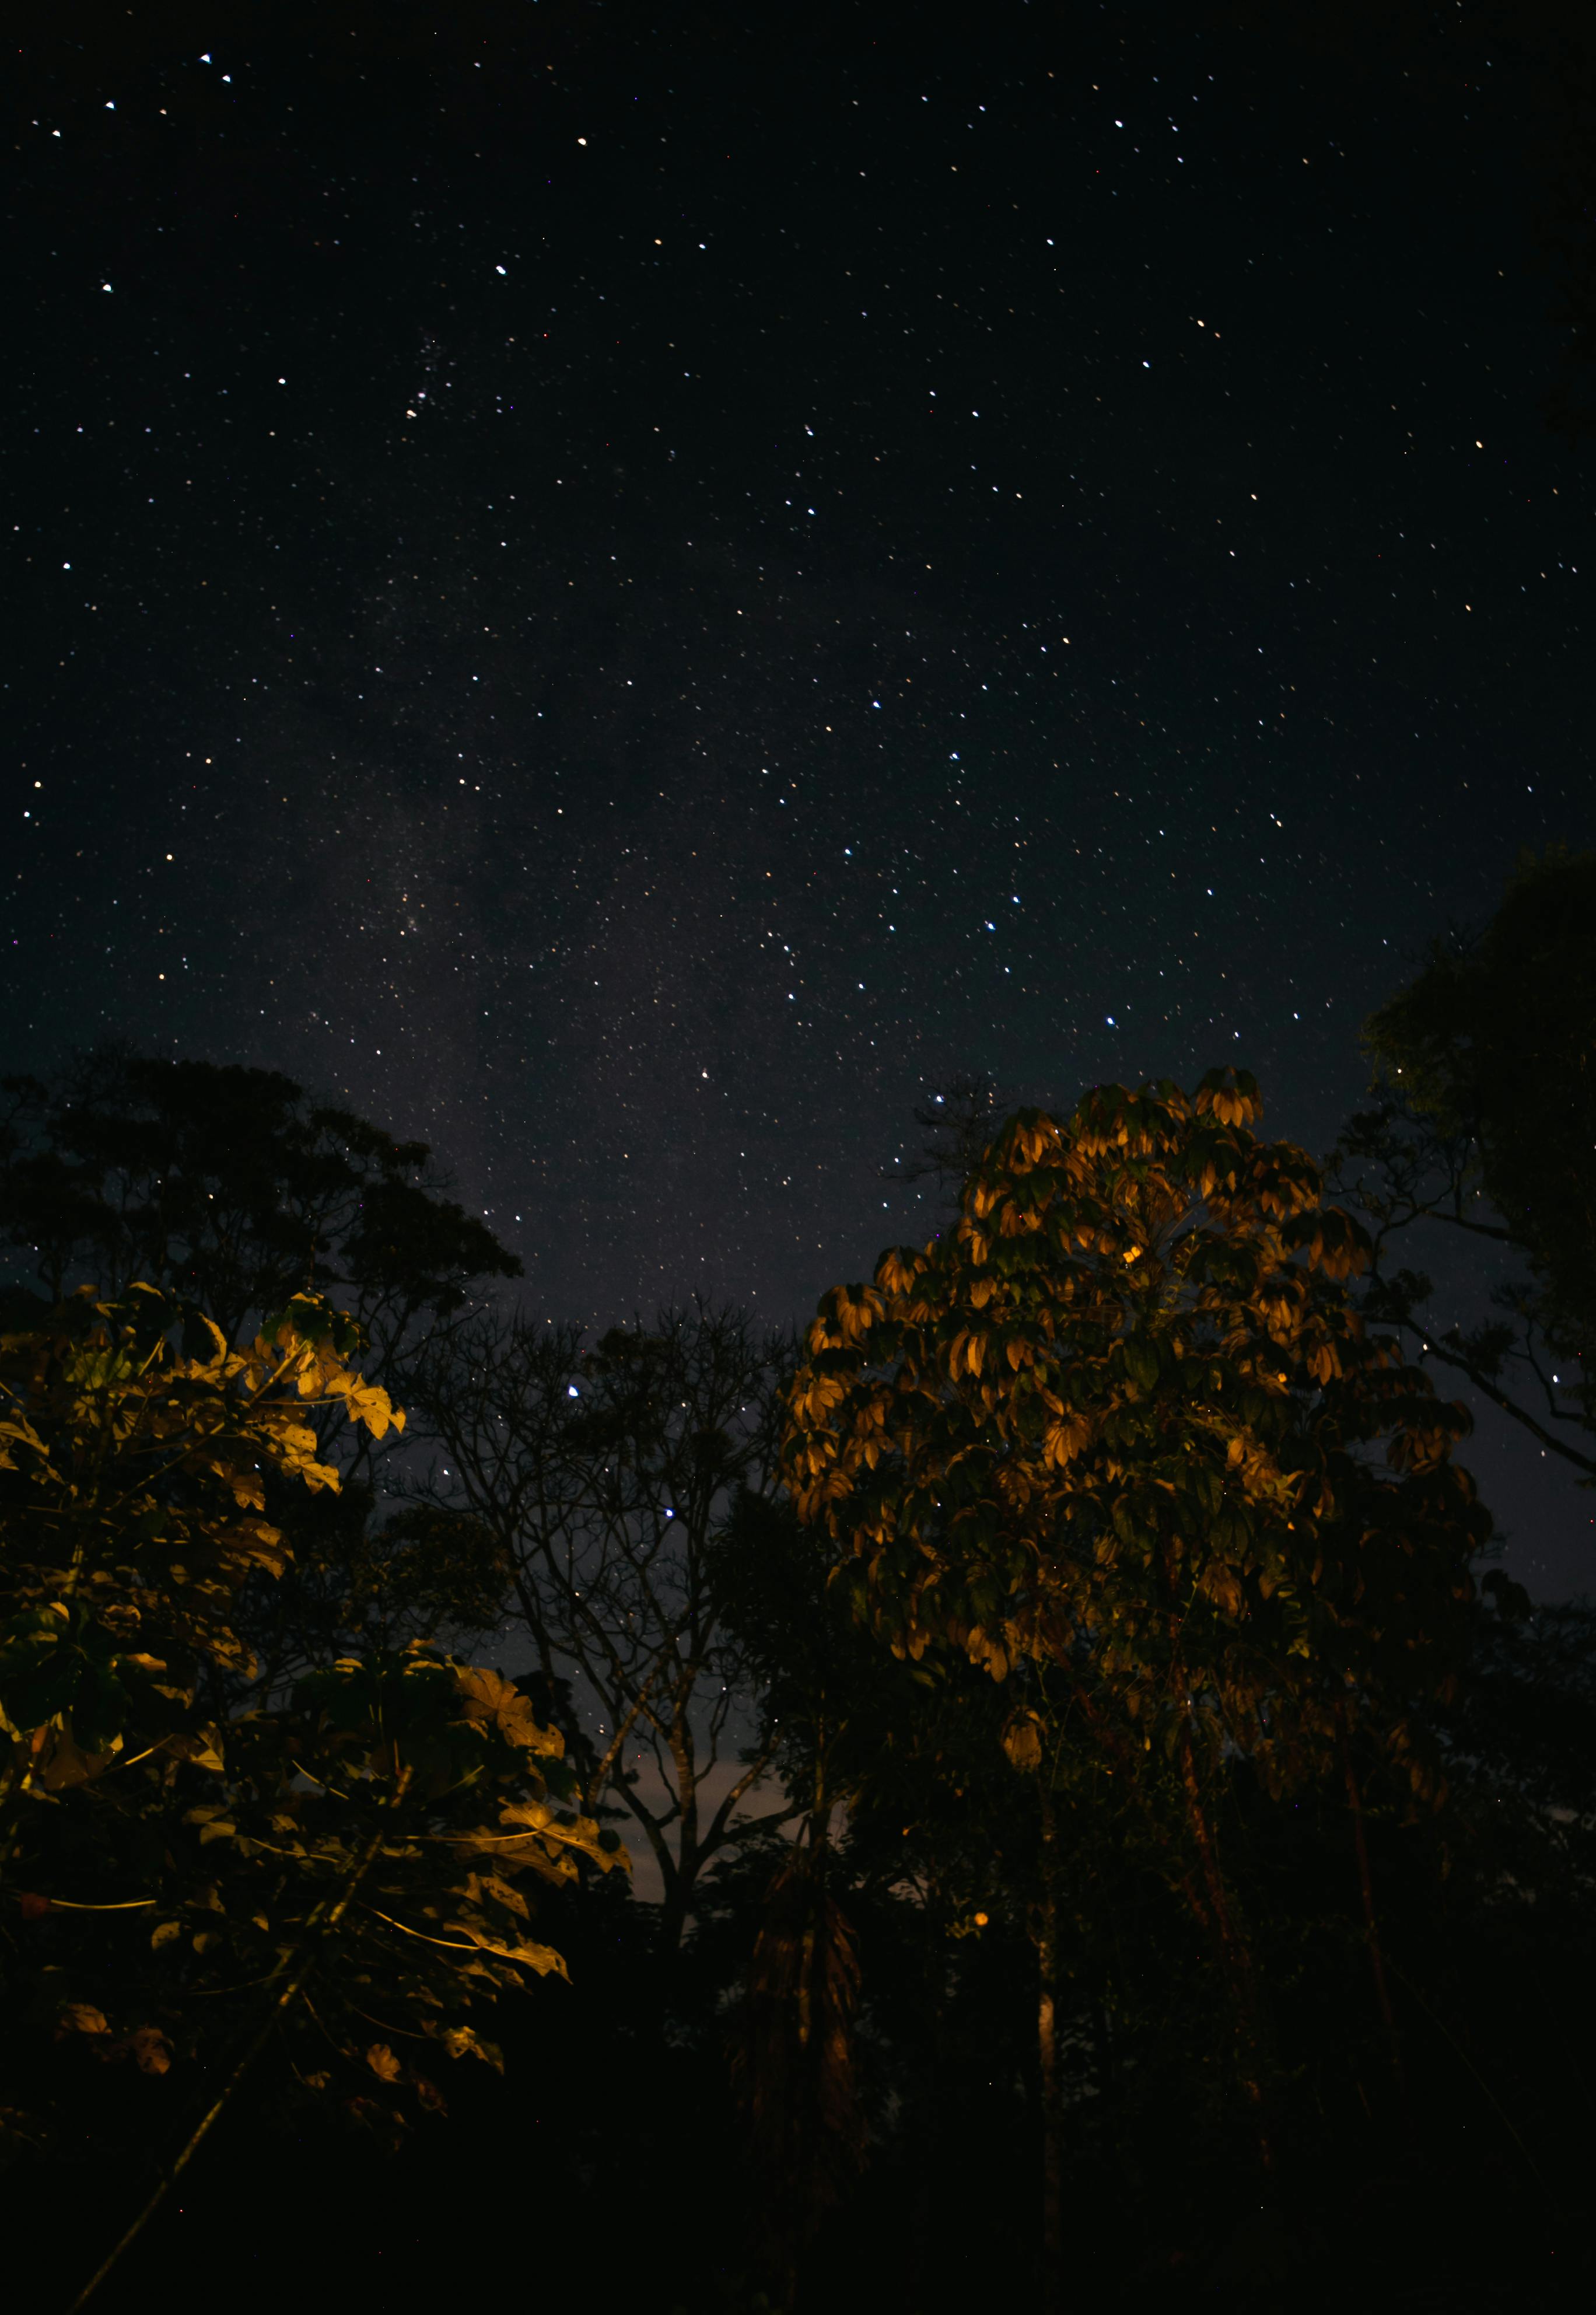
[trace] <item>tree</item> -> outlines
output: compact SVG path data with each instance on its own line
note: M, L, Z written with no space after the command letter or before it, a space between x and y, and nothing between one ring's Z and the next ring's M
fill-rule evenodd
M308 1297L297 1297L247 1350L234 1350L213 1326L198 1356L182 1352L183 1310L152 1288L135 1286L125 1303L102 1301L84 1287L42 1328L0 1337L0 1517L4 1545L0 1693L11 1749L0 1788L12 1832L31 1798L93 1782L117 1765L130 1727L144 1751L203 1752L215 1735L192 1718L208 1676L245 1667L249 1651L231 1624L232 1605L253 1572L279 1575L288 1561L281 1533L264 1518L266 1470L312 1491L337 1490L338 1472L321 1459L310 1412L335 1408L380 1435L404 1420L347 1362L358 1336L352 1323Z
M1042 2248L1044 2276L1057 2288L1064 2257L1062 2005L1064 1991L1059 1777L1051 1760L1046 1774L1017 1778L1002 1743L1017 1690L1028 1697L1027 1727L1041 1727L1045 1668L1029 1659L1011 1668L1007 1696L972 1668L962 1648L932 1643L914 1660L875 1669L848 1732L850 1859L856 1875L883 1884L917 1908L923 1942L946 1955L951 1942L979 1938L1002 1920L1031 1948L1033 1967L1033 2051L1042 2157ZM1076 1920L1087 1909L1087 1876L1080 1867L1085 1841L1077 1838L1071 1858Z
M379 1434L403 1420L349 1362L359 1343L352 1320L304 1295L240 1350L210 1326L200 1353L186 1352L182 1306L137 1284L120 1304L81 1291L43 1327L0 1338L0 1867L13 1906L0 1920L11 2140L78 2149L105 2130L93 2060L129 2059L152 2084L199 2082L206 2062L230 2062L224 2083L124 2242L137 2231L270 2039L285 2041L299 2083L390 2129L403 2125L395 2097L407 2084L422 2111L444 2103L429 2070L394 2054L395 2038L433 2053L495 2055L458 2013L562 1962L528 1935L519 1873L569 1880L578 1856L613 1864L615 1839L566 1807L561 1743L501 1675L457 1663L424 1646L326 1665L302 1681L291 1706L231 1720L214 1715L215 1674L249 1669L231 1608L252 1574L287 1565L286 1539L265 1517L264 1471L315 1491L338 1489L308 1415L333 1407Z
M700 1876L718 1855L793 1811L785 1805L750 1821L738 1812L772 1763L772 1747L741 1748L753 1722L758 1683L724 1615L723 1530L737 1496L771 1485L785 1344L757 1334L740 1314L702 1308L662 1315L653 1327L617 1327L585 1349L580 1330L485 1316L439 1345L419 1370L416 1406L439 1455L430 1485L436 1503L480 1521L510 1569L505 1610L528 1641L547 1689L572 1687L597 1732L572 1731L587 1808L614 1792L647 1842L664 1885L660 1940L667 1954L679 1943Z
M1353 1730L1365 1730L1420 1798L1441 1789L1418 1714L1451 1678L1467 1635L1471 1557L1490 1530L1450 1450L1467 1422L1352 1309L1347 1282L1364 1253L1356 1226L1322 1203L1319 1175L1303 1151L1247 1131L1260 1106L1252 1079L1212 1071L1191 1099L1171 1085L1097 1088L1063 1122L1030 1111L1011 1118L964 1187L957 1225L922 1247L889 1249L870 1284L837 1288L822 1299L792 1392L785 1466L801 1518L823 1525L847 1554L859 1609L911 1661L944 1637L1001 1680L1026 1658L1048 1669L1050 1697L1011 1712L1005 1740L1016 1766L1040 1764L1052 1714L1068 1713L1081 1771L1115 1779L1162 1842L1167 1874L1208 1935L1237 2018L1237 2069L1267 2146L1267 2030L1249 1939L1225 1867L1212 1792L1239 1756L1277 1797L1339 1773Z
M259 1069L156 1059L103 1046L77 1058L50 1081L13 1077L0 1082L10 1106L0 1127L0 1238L26 1258L50 1306L85 1278L113 1299L136 1278L174 1293L207 1315L234 1345L297 1292L323 1295L356 1318L363 1330L370 1379L393 1383L395 1361L415 1338L460 1309L476 1282L519 1275L521 1265L483 1223L443 1195L425 1143L400 1140L349 1112L315 1103L289 1078Z
M1072 2159L1130 2162L1129 2083L1147 2083L1162 2107L1187 2055L1201 2064L1210 1999L1183 2018L1186 1990L1152 1844L1128 1796L1049 1699L1050 1667L1022 1658L999 1686L947 1642L932 1639L917 1659L894 1658L848 1607L837 1548L822 1525L799 1526L788 1501L754 1497L738 1508L728 1534L727 1610L767 1682L761 1707L785 1790L813 1800L802 1833L755 1903L750 1960L735 2044L738 2087L760 2184L757 2204L777 2294L790 2293L798 2258L861 2167L868 2085L873 2163L916 2251L900 2277L906 2304L935 2296L941 2197L966 2190L972 2100L998 2129L1022 2069L1043 2151L1043 2272L1081 2279L1083 2244L1066 2231L1065 2177ZM1001 1741L1017 1711L1039 1741L1028 1774L1016 1774ZM746 1869L713 1884L717 1911L754 1897ZM847 1963L820 2027L828 1962L840 1950Z
M923 1139L918 1154L882 1169L883 1177L906 1184L934 1176L941 1192L954 1195L984 1151L1001 1118L997 1082L980 1073L959 1074L911 1113Z
M483 1521L415 1501L384 1509L368 1478L345 1478L337 1494L295 1500L269 1478L267 1507L292 1540L292 1557L280 1580L253 1580L236 1604L235 1619L250 1644L253 1663L253 1691L262 1699L281 1699L305 1673L347 1654L396 1652L416 1640L452 1646L475 1643L496 1630L501 1619L509 1573L501 1548Z
M776 2289L776 2306L789 2310L795 2302L799 2257L826 2212L838 2202L864 2160L864 2129L856 2086L855 2017L860 1992L860 1967L854 1928L833 1890L829 1814L811 1815L771 1876L744 1986L740 2027L733 2047L733 2079L761 2191L761 2230Z
M1588 930L1596 910L1596 856L1556 850L1522 859L1496 914L1478 934L1436 945L1421 972L1370 1019L1364 1038L1376 1067L1377 1105L1352 1118L1332 1160L1340 1184L1370 1214L1375 1255L1368 1306L1372 1317L1406 1329L1424 1359L1459 1372L1552 1453L1596 1479L1596 1372L1583 1361L1596 1319L1596 980ZM1527 1261L1530 1279L1496 1287L1492 1314L1466 1325L1435 1327L1423 1315L1434 1286L1426 1273L1394 1262L1405 1233L1421 1224Z
M79 1057L50 1081L5 1079L9 1107L0 1129L0 1237L44 1289L45 1301L13 1283L14 1322L31 1326L75 1282L89 1278L112 1299L136 1279L179 1297L236 1346L295 1295L309 1292L340 1307L360 1327L367 1379L400 1396L421 1345L457 1319L480 1284L519 1274L520 1265L483 1224L447 1197L424 1143L402 1141L346 1111L315 1103L290 1078L262 1069L153 1059L107 1047ZM341 1425L337 1409L311 1400L306 1410L343 1484L312 1494L265 1467L269 1514L292 1544L284 1573L252 1583L234 1603L235 1619L248 1636L262 1691L280 1697L308 1666L352 1649L482 1631L492 1624L502 1583L480 1530L382 1517L380 1470L396 1435Z
M848 1872L838 1861L837 1832L858 1792L860 1749L881 1732L879 1649L860 1631L830 1586L816 1536L800 1528L785 1497L741 1489L714 1550L714 1575L726 1631L734 1640L754 1707L742 1758L774 1769L791 1805L759 1829L795 1817L795 1829L767 1871L732 2044L732 2079L758 2186L761 2243L778 2307L794 2303L801 2255L864 2164L866 2131L858 2092L856 2036L862 1979L855 1927L838 1893Z

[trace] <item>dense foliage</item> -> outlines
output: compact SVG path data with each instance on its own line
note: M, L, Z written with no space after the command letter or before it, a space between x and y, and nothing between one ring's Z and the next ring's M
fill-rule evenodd
M1423 1359L1460 1375L1559 1459L1596 1477L1596 1381L1583 1356L1596 1317L1596 982L1589 929L1596 909L1596 856L1556 849L1521 859L1498 911L1483 927L1435 945L1417 977L1371 1016L1365 1037L1376 1069L1373 1106L1352 1118L1332 1162L1340 1184L1366 1211L1378 1253L1367 1302L1371 1314L1404 1328ZM1462 1291L1476 1306L1469 1319L1438 1326L1428 1313L1437 1287L1424 1263L1445 1258L1449 1238L1476 1257Z
M602 1869L617 1861L614 1838L568 1807L562 1742L498 1671L469 1668L427 1645L325 1663L267 1708L228 1708L254 1668L235 1611L253 1576L282 1581L292 1562L284 1533L266 1518L267 1482L336 1492L310 1415L332 1408L380 1436L403 1418L349 1362L359 1337L352 1319L302 1295L239 1350L208 1319L137 1283L120 1303L80 1290L40 1327L0 1337L0 1854L11 1903L0 1923L0 2050L6 2071L0 2146L73 2154L164 2116L95 2097L92 2062L129 2061L149 2080L196 2081L241 2044L246 2063L268 2030L306 2094L339 2093L346 2112L392 2131L406 2125L405 2099L439 2110L438 2056L500 2056L463 2013L564 1965L556 1950L529 1936L521 1876L566 1883L582 1856Z
M1412 1698L1439 1687L1457 1652L1471 1555L1489 1536L1449 1450L1467 1419L1402 1361L1395 1341L1367 1335L1343 1289L1361 1248L1347 1218L1321 1205L1317 1172L1299 1149L1255 1140L1255 1087L1213 1077L1190 1104L1175 1087L1098 1089L1065 1124L1024 1112L1009 1123L965 1185L957 1225L926 1248L889 1251L871 1288L836 1290L823 1299L795 1385L790 1469L799 1515L846 1534L862 1563L862 1601L910 1656L944 1631L1000 1680L1018 1656L1090 1671L1070 1691L1115 1765L1126 1748L1246 1753L1277 1795L1324 1769L1352 1706L1409 1755Z
M1490 1125L1477 1062L1512 926L1445 962L1375 1024L1381 1065L1427 1069L1343 1145L1343 1212L1304 1151L1261 1138L1250 1078L1092 1090L1071 1111L988 1117L989 1087L926 1120L957 1204L935 1236L826 1295L801 1345L705 1307L587 1337L472 1298L510 1266L415 1171L421 1156L248 1072L235 1089L271 1143L258 1169L202 1143L192 1081L119 1059L100 1109L22 1088L5 1196L37 1278L0 1344L0 2116L14 2208L83 2244L82 2274L182 2175L225 2107L227 2154L204 2152L182 2206L191 2271L249 2231L261 2304L294 2291L328 2307L402 2266L407 2301L458 2290L465 2207L528 2208L572 2243L623 2229L627 2257L592 2269L590 2300L709 2311L964 2307L973 2300L1422 2308L1584 2302L1591 2276L1577 2219L1591 2150L1588 1956L1596 1923L1596 1616L1531 1605L1491 1558L1491 1525L1457 1456L1470 1417L1432 1388L1435 1343L1388 1253L1415 1140L1459 1134L1459 1240L1522 1252L1539 1340L1565 1345L1584 1253L1551 1243L1539 1190L1513 1203L1511 1121ZM408 1252L376 1259L354 1205L310 1207L306 1166L342 1185L411 1168ZM528 2255L514 2230L470 2253L477 2286L517 2284ZM1539 1083L1565 1109L1578 1039L1551 1026ZM102 2286L141 2302L165 2217ZM129 1139L159 1114L169 1141L139 1175ZM117 1291L77 1282L97 1250ZM208 1238L212 1188L235 1218Z
M47 1307L79 1282L116 1296L135 1280L154 1283L208 1313L232 1344L297 1292L324 1294L360 1322L376 1380L421 1326L457 1308L475 1279L519 1275L519 1266L483 1224L441 1193L425 1143L400 1141L350 1113L312 1102L298 1085L275 1071L147 1058L104 1046L81 1057L48 1082L17 1076L0 1081L0 1233L44 1289Z

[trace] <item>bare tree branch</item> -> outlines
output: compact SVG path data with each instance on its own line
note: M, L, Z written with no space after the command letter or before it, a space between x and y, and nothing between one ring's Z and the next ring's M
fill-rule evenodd
M666 1942L679 1938L699 1876L741 1829L732 1821L748 1791L770 1765L767 1752L749 1761L705 1819L705 1787L741 1727L752 1737L760 1684L723 1623L721 1568L732 1502L773 1486L780 1382L791 1361L787 1340L758 1333L742 1315L699 1305L587 1342L578 1331L488 1313L457 1329L421 1363L411 1395L413 1415L440 1450L427 1486L431 1500L466 1507L493 1533L511 1570L507 1606L547 1680L565 1681L598 1717L602 1743L580 1733L587 1805L596 1806L606 1789L632 1814L659 1863L665 1887ZM649 1762L665 1804L644 1797L635 1762Z

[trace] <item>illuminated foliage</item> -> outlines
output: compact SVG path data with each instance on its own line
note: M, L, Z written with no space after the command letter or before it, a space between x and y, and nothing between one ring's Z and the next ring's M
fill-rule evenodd
M244 1583L288 1564L284 1536L264 1518L266 1477L312 1491L338 1488L310 1417L333 1408L379 1436L403 1419L351 1364L359 1330L323 1303L299 1297L244 1350L148 1288L115 1304L82 1292L41 1329L0 1341L0 1734L5 1738L0 1965L5 1977L12 2142L93 2136L104 2122L83 2068L91 2057L131 2059L142 2074L178 2078L231 2052L262 2018L285 2038L298 2080L390 2132L404 2121L403 2089L423 2111L444 2104L430 2070L395 2049L498 2057L459 2012L564 1964L531 1933L523 1879L570 1883L583 1856L602 1868L617 1861L616 1843L572 1809L561 1736L540 1725L514 1683L426 1646L341 1660L304 1677L281 1707L229 1718L216 1702L251 1665L232 1614Z
M453 1201L425 1143L397 1139L361 1116L318 1103L277 1071L144 1055L105 1045L75 1056L44 1081L18 1077L0 1081L0 1326L40 1329L80 1282L115 1300L143 1281L213 1321L235 1350L251 1343L265 1317L306 1292L331 1302L359 1325L363 1376L411 1406L415 1357L454 1318L478 1282L519 1275L520 1265L482 1220ZM494 1628L504 1587L498 1553L485 1535L412 1513L378 1520L396 1431L346 1423L339 1402L310 1397L304 1410L342 1486L310 1491L266 1459L264 1513L291 1557L282 1573L262 1571L235 1600L230 1620L254 1659L260 1694L280 1695L303 1671L345 1654Z
M1467 1423L1385 1338L1367 1335L1347 1296L1364 1242L1346 1216L1322 1204L1318 1173L1301 1149L1255 1137L1256 1086L1214 1071L1190 1099L1172 1085L1095 1090L1065 1122L1029 1111L1011 1118L964 1185L957 1223L925 1247L890 1249L870 1282L823 1297L792 1393L786 1468L799 1511L850 1550L859 1599L898 1652L916 1658L935 1637L950 1636L999 1679L1022 1656L1059 1666L1110 1770L1154 1748L1191 1770L1236 1747L1277 1794L1328 1766L1349 1710L1372 1723L1418 1791L1433 1791L1435 1774L1410 1718L1414 1700L1446 1685L1472 1592L1467 1560L1489 1531L1450 1450ZM1018 1765L1034 1763L1041 1738L1021 1716L1006 1739Z
M179 1747L194 1740L189 1723L205 1675L250 1670L248 1650L232 1626L233 1601L252 1574L280 1574L288 1557L281 1532L264 1517L268 1472L310 1491L337 1490L338 1472L321 1459L313 1414L334 1407L376 1435L403 1427L403 1416L347 1362L358 1339L353 1323L308 1297L298 1297L244 1349L233 1349L208 1318L189 1319L201 1349L185 1355L183 1309L153 1289L136 1285L123 1303L102 1302L85 1288L40 1329L0 1337L0 1729L11 1740L4 1789L18 1796L54 1791L101 1775L125 1749L125 1736Z

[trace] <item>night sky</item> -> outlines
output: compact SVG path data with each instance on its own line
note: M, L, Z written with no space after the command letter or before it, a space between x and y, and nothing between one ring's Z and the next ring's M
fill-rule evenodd
M1236 1060L1262 1078L1272 1127L1323 1149L1364 1084L1356 1029L1435 933L1488 912L1521 845L1591 840L1591 464L1547 430L1559 345L1537 248L1536 116L1479 43L1443 61L1244 26L1188 10L994 6L904 38L886 11L251 7L39 12L9 75L6 768L5 1066L40 1069L91 1039L276 1067L434 1149L525 1264L534 1308L593 1320L700 1289L784 1319L896 1238L926 1235L936 1193L882 1181L929 1087L983 1069L1017 1100ZM1485 1438L1474 1454L1530 1582L1588 1583L1589 1500Z

